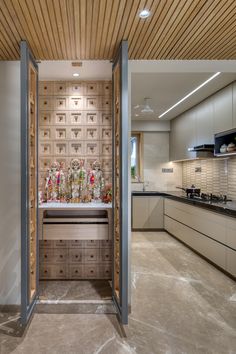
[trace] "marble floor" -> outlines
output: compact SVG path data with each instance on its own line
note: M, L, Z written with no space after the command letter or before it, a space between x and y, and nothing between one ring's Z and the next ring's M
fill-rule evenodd
M114 315L94 314L35 314L27 331L22 336L11 330L8 334L6 330L13 327L14 318L5 321L4 325L0 327L0 353L44 354L166 354L236 354L236 283L176 240L164 232L156 233L152 232L144 233L138 232L132 234L132 312L129 317L129 326L120 327Z
M106 280L71 280L73 281L66 280L62 280L56 281L51 280L47 281L39 281L39 299L44 300L102 300L106 300L111 299L112 295L112 290L110 281Z

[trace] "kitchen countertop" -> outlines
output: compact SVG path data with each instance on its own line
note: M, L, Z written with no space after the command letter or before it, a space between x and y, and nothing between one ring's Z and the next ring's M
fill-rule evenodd
M91 209L111 209L112 207L112 203L93 202L87 203L63 203L57 202L59 203L53 202L49 203L43 203L39 205L39 208L42 209L52 210L65 209L69 210L70 209L82 209L86 210Z
M133 191L131 196L161 196L174 200L184 202L184 203L194 205L194 206L206 209L226 215L232 217L236 217L236 201L226 202L218 202L206 201L194 199L187 197L185 193L181 191L168 191L164 192L154 191Z

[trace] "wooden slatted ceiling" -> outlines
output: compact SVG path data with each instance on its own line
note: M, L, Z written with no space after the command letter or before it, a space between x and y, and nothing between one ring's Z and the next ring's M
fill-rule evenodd
M10 60L19 59L19 43L22 38L27 40L36 58L43 60L90 59L112 59L122 39L127 39L129 43L129 59L236 59L236 0L230 0L0 0L0 60ZM152 15L145 20L139 18L138 14L140 10L146 8L150 9Z

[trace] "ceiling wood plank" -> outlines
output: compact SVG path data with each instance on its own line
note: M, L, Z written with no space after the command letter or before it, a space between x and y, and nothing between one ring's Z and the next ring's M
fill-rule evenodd
M207 25L205 28L198 37L199 48L192 48L189 52L188 50L187 55L191 55L195 56L197 52L201 53L206 49L207 45L207 43L210 47L215 44L214 43L214 36L217 32L217 43L223 33L223 36L227 38L227 30L230 30L233 24L235 24L236 8L236 3L234 2L227 8L223 8L220 10L218 15L216 19L214 19L214 23ZM233 19L234 21L232 22L229 20Z
M234 43L234 38L236 11L236 4L235 0L98 0L0 0L0 28L1 34L0 53L1 59L11 60L20 58L19 46L20 40L26 39L36 59L43 60L104 59L109 60L113 58L122 39L129 40L129 59L217 59L222 58L227 59L227 55L236 59L236 49ZM138 12L147 7L151 12L151 16L145 20L139 18Z

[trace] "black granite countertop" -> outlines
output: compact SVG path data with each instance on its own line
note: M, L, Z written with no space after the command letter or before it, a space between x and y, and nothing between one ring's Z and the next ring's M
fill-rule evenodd
M168 191L164 192L160 191L133 191L131 196L162 196L173 200L180 201L184 203L194 205L194 206L210 210L232 217L236 217L236 201L224 202L218 202L206 201L194 199L187 197L185 193L181 191Z

